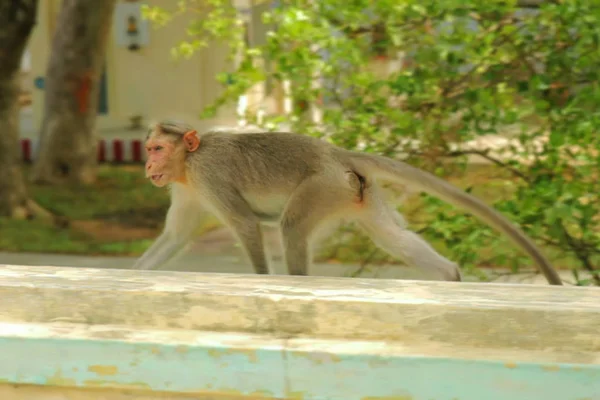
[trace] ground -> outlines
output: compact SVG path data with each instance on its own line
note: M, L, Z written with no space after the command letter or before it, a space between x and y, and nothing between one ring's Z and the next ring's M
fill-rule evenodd
M89 188L71 187L57 187L30 185L31 194L37 202L55 214L66 217L69 221L68 227L49 226L43 222L0 219L0 251L101 255L138 256L146 249L161 231L169 202L167 190L154 187L144 178L143 167L139 165L129 166L101 165L97 183ZM336 235L319 253L317 259L329 262L358 262L368 257L370 263L388 263L393 262L383 251L372 254L371 243L361 236L347 235L348 240L338 240L342 235ZM475 193L486 201L507 195L506 177L500 177L493 166L476 165L450 179L459 186L464 187L466 182L476 186ZM198 231L203 238L198 245L207 248L231 248L236 244L233 238L212 216L207 215ZM405 202L405 211L409 218L423 218L422 214L410 212L419 208L419 198L415 195ZM495 249L482 249L481 254L493 253Z

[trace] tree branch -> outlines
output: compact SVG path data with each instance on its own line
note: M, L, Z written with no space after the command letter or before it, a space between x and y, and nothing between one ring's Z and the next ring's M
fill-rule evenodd
M577 239L570 235L563 223L560 220L558 223L561 231L565 239L574 251L586 270L591 274L592 278L597 286L600 286L600 273L591 263L589 255L585 248L581 245Z
M531 179L527 176L515 168L489 155L490 149L484 150L469 150L453 151L447 154L451 157L455 157L465 155L477 155L497 165L510 171L514 175L520 178L526 182L531 183Z

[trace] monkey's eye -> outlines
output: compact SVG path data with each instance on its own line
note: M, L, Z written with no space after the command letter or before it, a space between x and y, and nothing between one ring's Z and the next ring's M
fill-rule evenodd
M163 146L155 146L154 149L156 151L162 150L163 148Z

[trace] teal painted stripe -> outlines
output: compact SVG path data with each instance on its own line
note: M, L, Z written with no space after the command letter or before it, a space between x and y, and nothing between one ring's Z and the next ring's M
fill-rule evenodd
M468 360L444 358L397 356L312 352L284 349L279 339L273 339L273 345L250 350L232 348L218 344L210 345L179 346L159 343L145 343L114 340L0 337L0 381L12 383L51 385L62 384L75 386L102 385L123 385L150 389L158 391L232 393L282 398L291 397L307 400L362 400L366 398L402 400L600 400L600 365L593 365L517 363L513 365L486 360Z
M0 381L25 384L87 386L109 386L115 384L162 391L188 392L211 391L219 392L232 391L249 395L258 391L281 397L284 392L284 372L281 367L283 363L281 350L277 346L248 351L237 351L221 346L183 346L110 340L93 340L50 338L21 339L12 337L0 338Z
M318 364L304 356L292 353L287 355L289 375L290 391L313 394L311 399L359 400L365 398L399 400L600 400L600 365L546 364L524 363L511 364L487 360L470 360L446 358L418 357L383 357L379 355L344 355L340 363Z

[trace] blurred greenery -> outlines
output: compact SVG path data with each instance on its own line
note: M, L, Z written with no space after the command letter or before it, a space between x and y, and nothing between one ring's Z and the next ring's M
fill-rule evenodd
M104 165L99 168L99 175L97 184L87 188L63 186L54 188L31 184L29 188L34 199L53 213L66 217L71 224L66 228L55 227L36 220L26 221L0 218L0 251L65 253L69 254L122 255L139 256L159 234L169 202L168 192L154 187L144 178L142 166L120 166ZM350 225L323 241L315 258L319 261L381 264L398 262L374 247L369 239ZM447 178L457 186L475 185L474 194L488 202L493 202L509 198L515 190L515 178L498 166L488 165L470 165L464 170L456 170ZM428 226L436 216L420 211L428 205L423 196L414 195L404 198L401 209L413 226ZM489 246L477 249L477 267L499 266L489 261L497 259L498 255L521 257L514 248ZM572 268L577 266L577 259L568 254L561 258L552 247L545 246L544 250L560 260L559 267ZM198 230L199 235L221 226L214 216L207 215ZM422 232L439 250L448 251L446 243L426 231ZM389 187L390 196L398 201L404 195Z
M466 168L468 156L488 160L504 171L504 177L494 177L497 185L510 187L510 196L487 199L538 242L559 266L570 266L579 285L600 284L600 107L600 3L587 0L545 2L533 12L516 9L516 1L452 0L443 1L397 0L282 0L262 14L263 21L271 27L264 42L248 47L243 37L243 23L227 0L181 0L176 10L145 6L145 15L160 25L172 23L180 14L193 12L200 17L189 26L188 37L174 45L173 55L189 57L212 40L227 41L231 46L231 58L242 56L233 73L220 75L224 94L202 114L210 117L221 105L232 102L254 85L267 79L273 86L289 80L294 107L290 115L267 115L262 121L248 113L247 119L270 129L285 121L295 132L317 136L343 147L393 156L405 155L408 162L446 178ZM422 195L421 221L413 220L413 227L435 241L443 251L467 269L485 263L508 266L516 271L532 262L515 251L504 238L465 213L459 212L431 196ZM498 152L465 148L464 143L487 134L499 134L511 139L513 143ZM368 260L377 251L357 233L352 233L358 238L349 252ZM377 71L375 57L404 58L403 67L392 71ZM309 114L324 101L326 105L320 121ZM462 187L475 190L480 184L467 180ZM579 279L581 269L592 274L593 280Z
M168 193L155 188L145 179L142 166L128 167L121 167L106 165L99 168L98 182L90 187L70 186L55 187L30 184L29 188L32 198L42 206L56 215L69 219L69 226L65 228L50 225L38 220L27 221L8 219L0 219L0 250L7 251L48 252L81 254L98 254L127 255L140 254L150 243L160 231L169 202Z

